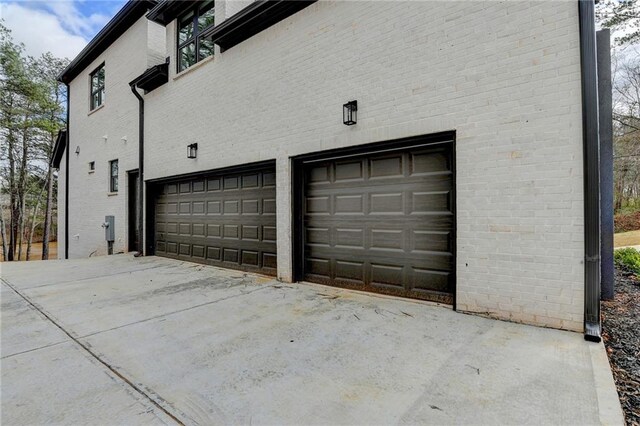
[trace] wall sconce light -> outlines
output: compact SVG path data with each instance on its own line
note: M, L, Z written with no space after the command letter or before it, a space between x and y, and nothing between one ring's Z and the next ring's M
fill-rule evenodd
M124 136L120 139L125 143L128 141L127 136Z
M194 143L189 145L188 144L187 158L191 159L195 159L197 156L198 143Z
M81 147L77 146L75 152L76 155L79 155L80 153L80 148Z
M103 138L104 142L107 142L108 138L108 135L105 135L101 138Z
M343 123L346 125L352 125L356 124L357 120L357 101L353 100L343 105Z

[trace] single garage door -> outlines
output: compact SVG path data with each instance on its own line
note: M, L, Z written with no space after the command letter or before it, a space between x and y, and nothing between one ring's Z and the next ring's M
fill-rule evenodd
M155 251L157 255L230 268L276 275L276 248L275 171L273 166L266 168L208 174L200 177L161 183L157 189L155 204Z
M303 162L304 188L303 204L304 252L304 279L313 282L451 304L453 300L454 282L454 242L453 143L442 144L340 158Z

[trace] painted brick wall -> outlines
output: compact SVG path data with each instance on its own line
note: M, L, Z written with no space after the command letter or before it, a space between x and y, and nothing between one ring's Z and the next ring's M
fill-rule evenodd
M456 130L458 234L457 241L457 309L484 313L499 318L573 330L583 329L583 208L580 68L577 2L573 1L493 2L367 2L321 1L225 52L175 76L175 25L167 25L165 40L171 60L170 82L146 95L146 180L270 159L277 159L278 277L291 281L290 157L303 153L450 130ZM137 167L137 105L126 84L147 65L138 52L147 50L140 21L105 53L107 65L107 101L104 109L88 116L88 70L72 84L71 151L81 145L81 156L72 155L71 244L73 257L82 257L106 247L100 225L105 214L117 214L118 249L124 248L126 207L125 171ZM108 159L121 158L121 193L113 198L106 195ZM341 104L354 98L359 101L358 125L349 127L342 125ZM217 18L237 13L242 2L217 3ZM186 144L199 143L198 159L186 160ZM95 159L98 169L92 177L86 174L87 162ZM127 144L119 139L127 134Z
M486 313L495 317L581 331L583 310L583 212L581 110L578 19L576 2L337 2L321 1L212 59L176 76L174 65L169 83L147 95L147 179L276 158L278 176L278 225L279 277L291 280L290 157L308 152L449 130L457 131L457 204L458 208L457 299L459 310ZM359 101L359 121L355 127L341 125L341 105L352 98ZM175 65L175 26L167 26L167 45ZM198 160L185 159L186 144L199 142Z
M235 14L254 1L255 0L227 0L220 3L224 5L225 14L221 16L217 14L216 15L217 18L227 19ZM216 21L221 22L221 20L219 19Z
M74 258L106 254L107 250L102 224L106 215L115 215L116 240L114 244L114 252L126 251L127 245L127 171L138 168L138 101L131 92L128 83L150 66L165 61L165 31L163 27L141 18L76 78L71 82L70 89L70 201L69 234L70 238L69 257ZM90 87L89 76L103 61L105 65L105 101L102 107L90 113L89 94ZM64 258L64 179L61 179L58 198L60 207L58 236L60 244L59 257ZM119 192L110 195L108 188L108 161L119 159ZM89 161L95 161L95 172L89 173ZM63 158L60 176L64 176L65 171ZM75 154L76 147L80 147L80 155Z

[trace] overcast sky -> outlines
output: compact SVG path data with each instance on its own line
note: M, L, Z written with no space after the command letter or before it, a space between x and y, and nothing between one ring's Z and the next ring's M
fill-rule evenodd
M15 43L24 43L27 55L38 56L44 52L49 51L58 57L66 57L72 60L91 39L115 14L124 4L126 0L79 0L19 1L0 0L0 18L11 31Z

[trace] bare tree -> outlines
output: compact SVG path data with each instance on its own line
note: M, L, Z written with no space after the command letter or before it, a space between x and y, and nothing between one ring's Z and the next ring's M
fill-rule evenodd
M48 258L48 246L52 224L52 211L55 205L55 188L54 173L49 164L57 132L64 126L63 89L55 79L68 62L46 54L39 58L25 56L23 46L14 44L9 31L0 22L0 148L0 193L8 197L8 237L5 233L5 221L2 217L4 260L23 260L23 246L26 241L26 259L30 257L32 243L37 230L43 223L43 259ZM41 217L41 205L46 202L44 218Z
M620 52L614 57L613 84L614 106L614 162L615 184L615 210L618 211L625 207L640 207L638 200L640 195L640 56L635 51L630 54L626 52Z

